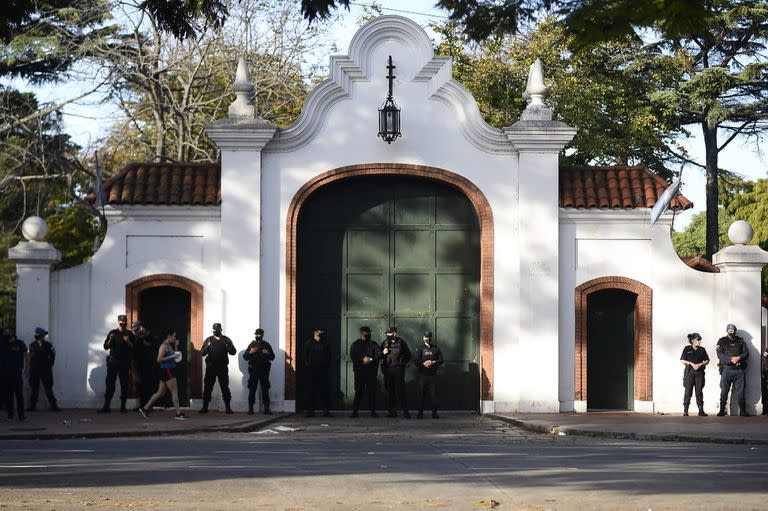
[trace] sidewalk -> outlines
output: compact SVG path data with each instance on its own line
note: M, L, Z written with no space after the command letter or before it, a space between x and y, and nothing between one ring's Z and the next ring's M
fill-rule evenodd
M594 412L588 413L530 414L495 414L490 416L532 431L554 434L559 434L655 441L676 441L743 444L768 444L768 416L741 417L735 416L718 417L713 415L706 417L674 415L663 415L643 414L632 412Z
M60 412L40 411L27 413L28 421L22 422L17 419L9 422L5 417L5 410L0 421L0 439L8 440L17 439L47 439L124 437L175 435L208 432L246 432L256 430L287 415L279 413L267 416L262 414L248 415L241 411L231 415L221 412L213 411L207 414L200 414L195 410L182 409L190 418L182 421L173 419L175 414L172 409L164 410L155 408L149 419L144 419L139 413L130 411L126 415L114 410L108 414L97 414L95 409L65 409Z

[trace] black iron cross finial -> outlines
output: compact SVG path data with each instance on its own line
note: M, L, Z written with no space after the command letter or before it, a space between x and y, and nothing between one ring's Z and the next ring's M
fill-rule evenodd
M397 67L392 64L392 58L390 55L388 58L388 65L386 66L389 72L387 76L389 84L389 88L388 99L392 99L393 80L397 77L393 75L393 70Z

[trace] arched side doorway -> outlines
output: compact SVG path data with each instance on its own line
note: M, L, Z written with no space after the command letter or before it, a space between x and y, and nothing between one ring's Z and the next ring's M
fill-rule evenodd
M188 278L170 274L157 274L140 278L126 285L126 312L130 323L136 320L142 320L153 333L159 336L161 330L168 328L177 329L183 352L188 363L185 367L187 371L186 375L180 370L180 396L184 402L191 398L198 399L202 397L202 359L200 355L203 332L203 286Z
M299 221L301 209L314 192L338 182L355 178L388 176L392 178L410 178L442 185L461 192L461 196L468 200L474 210L479 231L479 256L478 279L479 315L478 319L479 355L477 360L480 398L485 401L493 399L493 248L493 224L490 206L478 188L461 176L441 169L423 166L399 164L368 164L340 168L322 174L304 185L296 194L289 208L287 219L286 274L287 300L286 385L286 399L297 399L297 374L299 335L298 307L300 302L298 282ZM392 318L379 318L388 321Z
M652 401L652 289L638 281L622 277L611 276L594 279L577 287L575 299L576 307L575 377L576 381L575 400L586 402L589 408L602 408L634 409L634 401Z

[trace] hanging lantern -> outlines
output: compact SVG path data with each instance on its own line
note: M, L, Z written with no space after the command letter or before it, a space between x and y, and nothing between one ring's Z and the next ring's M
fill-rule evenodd
M387 68L389 72L387 77L389 84L389 89L387 97L383 105L379 110L379 131L378 136L390 144L397 138L401 136L400 127L400 110L395 103L392 96L392 91L393 81L395 77L392 73L396 66L392 65L392 57L389 55Z

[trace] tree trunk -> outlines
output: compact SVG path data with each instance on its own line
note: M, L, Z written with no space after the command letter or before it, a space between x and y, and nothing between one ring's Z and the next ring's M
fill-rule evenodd
M705 146L706 170L706 248L705 258L711 261L713 254L719 250L719 229L718 216L719 212L718 153L717 126L710 126L706 120L702 124Z

